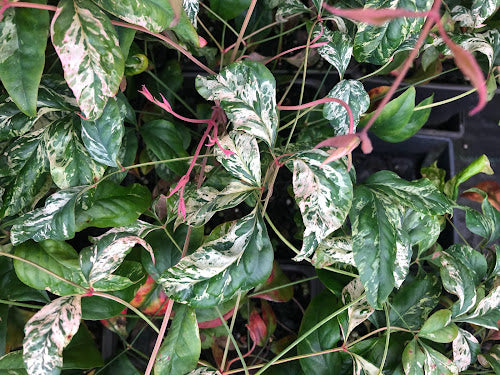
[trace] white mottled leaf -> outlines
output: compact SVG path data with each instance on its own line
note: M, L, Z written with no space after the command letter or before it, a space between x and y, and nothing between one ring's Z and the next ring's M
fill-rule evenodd
M21 111L14 102L7 101L0 104L0 141L8 140L22 135L31 129L37 120L37 117L29 117L23 113Z
M288 18L293 15L309 12L308 8L299 0L281 0L276 11L275 18L277 22L286 22Z
M408 233L411 245L412 246L417 246L419 255L429 249L437 240L441 232L439 216L435 215L431 216L427 215L408 209L404 215L403 224L403 228Z
M348 328L345 334L345 338L347 339L352 330L368 318L375 311L368 303L366 297L365 297L348 308ZM355 300L361 296L364 292L364 288L362 283L359 278L355 278L350 283L346 285L342 291L342 299L345 305Z
M117 159L120 149L125 131L124 122L124 114L120 110L119 104L115 98L110 98L105 106L104 111L100 118L95 121L81 120L81 136L83 143L92 158L102 164L113 167L117 167Z
M472 15L471 11L464 6L462 5L457 5L451 9L451 12L452 18L455 22L459 22L460 26L463 27L474 27L475 23L475 19Z
M438 351L427 345L423 343L420 343L422 349L425 357L424 362L424 373L427 374L452 375L458 375L458 368L450 359L446 357Z
M25 336L23 344L23 356L28 374L33 375L55 375L60 373L63 363L62 351L66 347L78 330L80 324L81 314L81 296L72 296L70 297L60 297L44 307L39 311L26 323L25 330Z
M471 314L463 316L456 320L478 325L491 329L498 330L497 322L500 318L500 286L497 286L484 298L478 303L476 308Z
M300 253L293 259L299 261L309 257L323 240L334 231L342 226L351 208L353 193L352 182L344 162L340 160L321 166L322 162L329 156L326 152L319 150L301 152L293 157L293 187L295 198L300 210L305 227L303 244Z
M260 155L257 140L253 136L246 133L235 131L231 131L228 135L224 136L220 141L221 146L225 149L235 153L231 155L226 155L217 146L214 151L217 161L221 163L224 168L235 177L253 186L260 187L261 175L261 170Z
M187 16L195 28L197 27L197 17L199 10L199 0L183 0L183 6Z
M453 360L459 371L463 371L467 369L472 362L475 362L476 356L480 349L480 345L478 341L472 334L467 331L463 329L459 328L457 337L453 341L452 345L453 349Z
M80 129L79 119L72 115L60 119L51 124L45 135L45 145L50 166L50 170L53 181L61 189L82 185L88 185L94 183L104 175L105 167L93 159L87 150L79 137Z
M80 264L82 270L90 285L100 280L108 278L121 264L127 255L136 244L140 245L152 254L154 253L151 247L144 239L132 233L125 232L125 228L115 228L96 238L94 244L89 248L84 249L80 254Z
M67 189L58 191L46 199L44 207L36 209L27 213L16 219L10 233L11 242L15 245L23 242L29 239L40 241L46 239L63 240L74 237L75 231L75 205L78 194L82 189L82 187L74 187Z
M207 239L205 243L191 254L185 257L176 265L166 270L161 276L158 281L164 288L167 295L179 302L187 303L194 307L210 307L215 306L234 297L238 292L245 292L266 280L272 271L273 251L264 222L256 208L253 212L239 220L226 223L216 228Z
M473 0L471 10L472 15L475 19L475 26L478 27L491 15L495 12L500 5L500 1L496 0Z
M177 217L175 227L183 223L193 226L200 226L206 224L216 212L234 207L249 197L255 190L255 188L239 181L231 181L225 188L220 191L212 187L208 186L197 189L191 189L186 192L185 201L186 218Z
M196 80L196 87L199 93L207 100L219 100L229 120L233 123L234 129L244 131L265 141L269 147L274 147L278 124L278 118L276 110L276 87L274 76L263 64L250 61L240 61L227 66L219 74L206 77L198 76Z
M341 264L355 266L352 248L352 239L349 237L329 237L322 241L318 247L312 259L312 264L317 268L322 268L334 264L339 263Z
M321 14L323 0L312 0L313 3L319 15L320 14Z
M327 97L340 99L347 103L349 106L353 115L354 125L353 131L355 131L361 115L368 109L370 102L369 96L360 82L356 80L342 80L334 86L327 96ZM347 134L349 130L349 118L346 110L340 104L333 102L324 103L323 110L323 117L328 120L335 131L335 135L340 135Z
M188 373L187 375L221 375L221 373L219 371L211 369L207 367L201 367Z
M327 61L336 68L339 73L341 80L345 72L351 59L353 47L352 39L346 34L339 31L332 31L324 25L316 24L313 30L312 38L317 38L322 30L322 36L314 43L329 43L325 45L318 47L318 53Z
M379 368L374 365L373 364L362 357L356 354L352 353L350 353L354 360L353 366L354 364L353 373L355 375L378 375L379 373Z
M124 61L115 30L108 17L96 6L89 0L81 0L76 2L72 0L61 0L52 21L51 28L51 34L54 47L62 63L65 78L85 116L90 120L95 120L100 117L108 99L117 93L124 71Z

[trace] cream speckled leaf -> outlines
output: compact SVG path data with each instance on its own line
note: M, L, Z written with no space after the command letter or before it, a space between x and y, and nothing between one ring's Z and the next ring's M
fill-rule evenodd
M81 134L82 142L92 158L98 162L111 167L117 167L117 160L125 130L124 125L124 114L120 110L119 104L115 98L110 98L108 101L100 118L95 121L81 120Z
M317 268L322 268L334 264L339 263L341 264L355 266L352 248L352 241L351 237L333 237L331 238L327 238L320 243L312 259L312 264Z
M278 118L276 108L276 84L273 75L263 64L250 61L240 61L227 66L219 74L205 77L200 76L196 77L196 87L199 93L207 100L220 100L222 108L226 111L228 118L233 124L235 130L241 130L265 141L269 147L274 147L278 124Z
M345 338L347 339L352 330L368 318L375 311L368 303L365 297L353 305L348 308L348 328L345 334ZM342 299L345 305L355 300L360 297L364 292L364 288L362 283L359 278L355 278L350 283L346 285L342 291Z
M488 17L494 13L496 9L500 6L500 1L496 0L473 0L471 8L471 12L472 16L475 20L475 27L479 27Z
M186 217L185 221L180 217L177 218L175 227L183 223L193 226L200 226L205 224L217 212L226 209L234 207L243 201L251 195L255 188L239 181L231 181L223 190L219 191L217 189L208 186L197 189L191 189L186 192L185 203Z
M105 167L99 163L93 160L89 153L81 141L79 136L80 130L79 120L74 116L69 116L60 119L51 124L48 130L45 134L45 144L50 165L50 170L53 181L59 188L63 189L74 186L85 185L92 184L101 178L104 173Z
M8 140L22 135L32 128L35 123L38 119L37 117L29 117L20 111L15 103L11 101L7 101L0 104L0 141Z
M408 343L403 352L402 357L402 363L404 371L406 375L424 375L423 369L425 358L423 351L418 344L417 339L415 338Z
M201 367L188 373L187 375L221 375L221 373L219 371L210 369L211 368L205 367Z
M235 153L226 156L217 146L214 151L217 161L221 163L225 169L235 177L253 186L260 187L261 175L260 155L257 140L253 136L246 133L236 131L232 131L219 141L223 148Z
M353 374L356 375L378 375L379 373L379 368L374 365L373 364L357 354L351 353L351 357L352 356L354 360L353 367Z
M316 9L319 14L321 13L323 0L312 0L312 2L314 5Z
M419 255L430 248L437 240L441 232L439 217L436 215L433 216L427 215L408 209L404 216L403 223L403 227L408 233L411 245L412 246L417 246Z
M400 17L389 21L380 26L363 23L359 23L354 41L354 48L353 52L357 61L381 65L385 64L397 49L414 33L418 33L424 22L424 18L412 18ZM402 8L412 11L425 11L430 9L433 2L430 0L425 0L417 2L405 0L367 0L365 3L365 8L387 8L391 9Z
M360 82L356 80L342 80L334 86L327 96L327 97L340 99L347 103L349 106L353 115L354 125L354 131L355 131L361 115L368 109L370 102L369 96ZM323 110L323 115L325 119L329 120L330 124L333 128L336 135L340 135L347 134L349 130L349 118L347 112L340 104L334 102L324 103Z
M183 0L183 7L185 11L187 16L195 28L197 27L197 17L199 10L199 0Z
M296 14L300 14L304 13L309 12L308 8L299 0L281 0L276 11L275 18L277 22L286 22L289 17Z
M96 238L94 244L89 248L84 249L80 254L80 265L83 273L87 279L90 285L100 280L105 279L110 276L121 264L127 255L135 245L140 245L153 254L151 246L143 239L133 233L129 233L123 230L127 228L116 228Z
M80 324L81 314L81 296L73 296L71 297L60 297L44 307L39 311L26 323L25 330L25 337L23 343L23 358L28 374L33 375L56 375L60 373L62 368L63 362L62 351L69 343L78 330Z
M463 316L456 320L478 325L491 329L498 330L497 322L500 318L500 286L497 286L484 298L479 302L475 310L470 315Z
M319 150L301 152L293 157L293 189L296 201L299 207L305 227L303 244L299 254L293 259L299 261L309 257L326 237L334 231L342 226L348 214L352 204L353 192L352 182L344 162L340 159L323 166L321 164L329 156L326 152ZM286 164L290 169L290 163Z
M116 94L123 76L124 68L124 61L115 30L108 17L96 6L89 0L81 0L77 2L70 0L61 0L52 21L51 28L51 34L54 47L62 63L65 79L72 90L83 114L90 120L95 120L100 117L108 99Z
M316 43L322 43L324 42L329 43L316 49L322 57L338 70L341 80L345 72L351 59L353 47L352 39L346 34L339 31L332 31L324 25L316 24L313 30L312 38L317 38L322 30L323 33Z
M267 279L272 269L273 251L264 222L257 209L240 220L226 223L216 228L207 239L205 243L193 253L185 257L176 265L166 270L161 276L158 281L164 288L167 295L179 302L187 303L194 307L210 307L215 306L234 297L238 293L243 293L263 282Z
M460 26L463 27L474 27L475 23L475 20L471 13L470 9L469 9L462 5L456 5L456 6L452 8L450 13L451 13L452 18L455 22L459 22Z
M423 351L425 359L424 360L424 373L431 375L435 374L444 375L458 375L458 369L456 365L450 359L446 357L438 351L427 345L421 342L421 347Z
M480 345L478 341L472 334L467 331L463 329L459 328L458 335L453 341L452 345L453 349L453 360L459 371L463 371L467 369L471 363L475 361L477 354L480 350Z
M75 205L78 194L82 189L82 187L74 187L67 189L58 191L46 199L44 208L38 208L23 215L16 219L10 233L11 242L15 245L23 242L29 239L40 241L46 239L63 240L74 237L75 231Z

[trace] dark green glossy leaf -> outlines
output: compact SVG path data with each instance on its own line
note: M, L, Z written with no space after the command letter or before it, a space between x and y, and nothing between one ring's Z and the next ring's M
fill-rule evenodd
M272 266L273 251L264 222L257 209L240 220L226 223L216 228L207 239L205 243L193 253L184 258L175 266L165 271L158 281L163 285L167 294L177 301L185 302L195 307L210 307L232 298L238 293L245 292L266 280L271 272Z
M201 345L195 311L193 308L186 305L177 305L175 309L175 315L173 319L167 335L160 348L154 370L156 374L160 374L183 375L196 368L201 351Z
M39 265L64 278L77 284L85 286L86 282L78 264L78 255L74 249L69 245L61 241L46 240L38 243L30 241L15 247L15 255ZM60 295L78 294L84 292L83 289L73 286L33 266L18 260L14 260L14 267L17 275L23 283L36 289L44 290L46 289L55 294Z
M80 138L80 121L74 116L69 117L64 117L52 123L46 133L44 139L50 166L50 170L53 181L59 188L64 189L75 186L84 185L89 185L100 179L104 173L105 167L101 164L94 161L82 142Z
M478 251L466 245L462 244L455 244L446 249L446 252L462 263L470 272L473 278L474 285L479 285L485 276L487 272L487 263L485 257Z
M108 166L117 167L116 161L119 153L125 129L123 124L124 118L119 107L118 102L114 97L108 100L101 117L95 121L91 121L81 120L81 137L84 145L92 158L98 162Z
M0 371L5 374L14 375L29 375L26 371L25 366L23 360L23 355L22 350L17 350L4 355L0 359Z
M101 369L103 370L102 375L114 375L118 374L125 375L141 375L142 373L137 370L129 359L126 355L121 355L117 357L114 357L112 361L108 362L105 368Z
M297 345L297 354L300 355L312 353L337 347L341 338L341 334L339 326L339 320L335 318L322 325ZM334 295L328 291L324 291L313 299L306 310L302 320L299 332L299 336L311 328L323 319L334 312L342 306ZM299 360L303 371L307 374L330 375L332 370L335 369L340 373L344 363L348 357L345 353L336 352L308 358L302 358Z
M456 337L458 333L458 328L455 324L451 322L451 318L452 312L449 310L443 309L437 311L427 319L420 330L418 334L419 337L434 341L434 342L445 343L452 342Z
M124 136L122 142L117 158L120 164L125 167L128 167L134 164L135 158L137 153L138 145L138 140L135 133L135 130L131 128L125 128ZM109 180L115 183L120 184L127 175L128 171L121 172L120 166L115 168L108 168L105 174L114 174L108 178Z
M66 81L72 90L85 117L92 121L100 117L109 97L116 96L124 71L124 60L115 30L108 17L89 0L81 0L77 2L70 0L61 0L51 24L51 34L54 47L61 61Z
M92 296L90 297L86 297L82 299L82 319L87 320L101 320L110 318L119 314L127 307L118 302L98 296ZM121 290L106 292L125 301L132 301L139 287L138 282L128 288Z
M49 25L49 16L47 10L24 8L12 8L6 10L0 23L0 76L0 80L12 99L23 113L29 116L35 116L37 100L38 89L45 62L45 54ZM33 3L46 4L46 0L35 0Z
M81 324L76 334L63 352L63 369L90 369L103 366L104 363L98 348L91 333L85 324Z
M227 20L233 19L248 8L252 0L210 0L210 8L221 17Z
M500 236L500 212L490 204L486 193L478 189L470 189L466 192L474 192L479 194L484 198L481 204L482 214L470 208L466 210L466 227L472 232L486 239L488 244L497 240Z
M32 288L21 282L18 278L15 272L12 259L5 257L0 257L0 298L5 300L14 301L36 301L45 303L50 301L46 291Z

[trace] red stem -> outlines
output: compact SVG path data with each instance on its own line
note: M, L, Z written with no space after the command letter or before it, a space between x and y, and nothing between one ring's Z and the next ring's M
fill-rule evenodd
M307 48L307 45L303 45L301 46L295 47L288 50L284 51L273 57L264 62L263 64L266 65L270 62L284 55L289 53L300 49ZM323 46L329 44L326 42L321 42L319 43L311 44L310 43L309 48L314 48Z

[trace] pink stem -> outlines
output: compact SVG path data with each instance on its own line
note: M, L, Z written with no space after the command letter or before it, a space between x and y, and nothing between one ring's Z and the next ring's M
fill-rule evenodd
M256 342L254 340L253 343L252 347L248 352L243 355L242 354L242 358L245 358L251 354L254 350L256 346ZM239 357L237 357L233 359L226 365L226 371L228 371L233 363L242 359Z
M301 46L295 47L288 50L284 51L277 55L264 62L263 64L266 65L270 62L284 55L294 51L308 47L307 45L303 45ZM314 48L323 46L329 44L326 42L321 42L319 43L311 44L310 43L309 48Z
M339 104L343 106L346 110L349 118L349 133L352 134L353 132L354 124L353 115L351 110L348 104L344 101L340 99L336 98L325 98L317 100L311 102L300 105L294 106L288 106L278 105L277 108L279 110L288 110L292 111L305 109L311 107L322 104L330 102L334 102Z
M322 4L324 8L333 14L344 17L371 24L380 25L394 18L407 17L427 17L430 12L415 12L403 8L391 9L373 9L369 8L353 9L346 9L336 8L324 3Z

